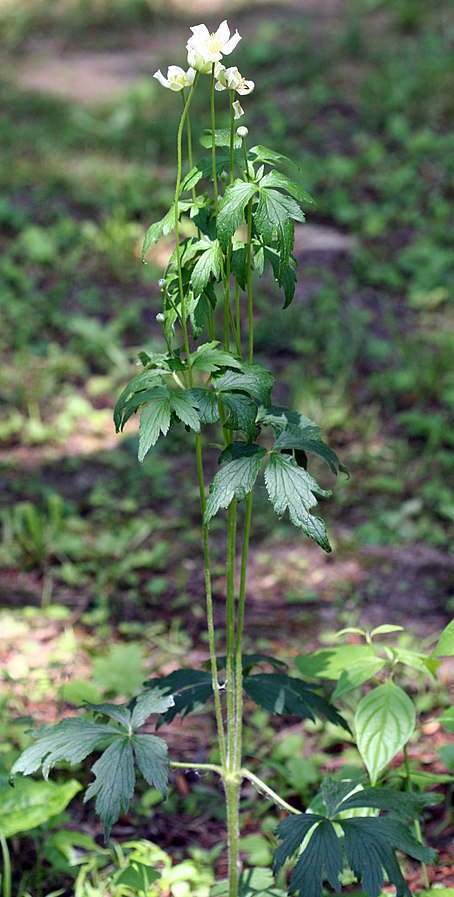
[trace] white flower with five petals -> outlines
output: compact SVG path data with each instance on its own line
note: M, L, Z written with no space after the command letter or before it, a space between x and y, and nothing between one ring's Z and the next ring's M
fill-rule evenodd
M231 38L229 28L226 20L224 20L215 32L210 33L207 27L202 24L191 27L192 35L189 39L186 46L188 53L188 62L191 67L202 73L210 73L213 64L219 62L223 56L228 55L234 50L241 38L237 30Z
M186 72L179 66L171 65L167 71L167 77L164 76L160 70L154 73L153 77L157 79L161 85L173 91L179 91L193 84L196 73L194 69L190 67Z
M227 68L220 63L215 66L215 75L217 79L215 86L216 90L220 91L228 89L235 91L241 95L246 95L250 93L254 90L255 85L253 81L247 80L242 76L237 67L231 67Z

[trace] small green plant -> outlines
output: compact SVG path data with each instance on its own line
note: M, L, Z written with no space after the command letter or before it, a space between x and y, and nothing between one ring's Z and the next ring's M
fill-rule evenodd
M126 704L87 704L86 714L43 729L13 766L13 774L31 774L41 768L45 778L56 763L78 764L95 751L100 752L84 800L94 799L107 839L116 820L130 806L138 769L148 785L166 795L169 769L199 769L219 775L225 792L229 877L211 892L218 897L248 897L255 894L282 895L269 870L243 870L239 848L241 783L246 780L288 816L276 828L280 844L275 853L274 870L283 883L282 866L297 854L288 893L320 897L325 878L339 892L346 863L369 897L378 897L385 875L401 897L410 893L396 856L397 850L423 862L433 862L435 852L421 844L412 823L438 796L382 788L382 773L413 733L414 715L411 699L393 681L394 666L403 658L376 654L369 634L353 666L349 654L338 667L337 698L386 669L384 681L365 695L358 706L357 740L370 779L324 779L317 809L296 810L243 762L244 697L274 715L327 720L349 734L349 725L313 680L314 662L308 671L300 661L294 675L280 659L243 651L248 560L254 486L263 472L267 495L278 517L288 514L292 523L326 552L332 551L324 520L313 513L318 500L330 495L307 470L312 454L334 473L347 472L311 418L272 402L273 375L254 359L254 308L256 280L268 268L282 292L284 309L293 301L297 267L293 252L295 228L314 204L287 157L263 145L249 146L247 127L236 123L244 114L238 97L248 96L255 86L233 66L226 68L221 61L240 41L224 21L213 34L203 25L195 26L187 44L189 70L174 66L155 76L163 87L182 96L183 109L177 134L177 169L173 204L163 218L148 229L143 246L143 259L154 243L174 232L175 245L160 283L163 305L157 319L163 331L164 351L139 353L143 369L126 385L115 407L115 423L118 431L139 411L139 461L174 427L192 431L202 522L209 658L204 669L181 669L148 681L144 692ZM217 731L217 763L200 763L169 759L165 740L142 729L151 715L157 715L159 725L202 708L212 700ZM222 635L214 623L210 528L214 517L226 509L225 649L218 651ZM195 163L189 114L195 91L201 91L204 78L210 81L209 126L199 141L209 154ZM208 441L219 445L219 467L207 489L205 452ZM368 734L368 722L378 709L382 736L376 749ZM216 127L216 93L228 96L224 127ZM395 731L384 738L385 716L395 720ZM182 169L185 151L188 171Z

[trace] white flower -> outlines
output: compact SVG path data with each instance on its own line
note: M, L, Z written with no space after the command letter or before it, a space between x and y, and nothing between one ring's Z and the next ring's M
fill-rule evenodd
M220 91L228 89L236 91L239 95L246 95L250 93L254 90L255 85L253 81L247 80L242 76L237 67L231 67L227 68L220 63L215 68L215 73L217 80L215 86L216 90Z
M167 71L167 77L164 77L160 70L154 73L153 77L157 79L161 85L173 91L179 91L193 84L196 72L191 66L186 73L180 66L171 65Z
M231 38L229 29L226 19L220 25L216 32L210 33L205 25L201 24L190 28L193 34L187 42L186 48L188 52L188 62L190 66L203 73L210 73L213 63L219 62L224 55L229 55L237 45L241 38L237 30Z
M241 126L237 128L236 132L238 136L242 139L245 139L248 135L249 132L247 127L243 126Z
M234 113L234 118L235 120L243 116L244 115L244 111L241 106L239 101L235 101L232 105L233 105Z

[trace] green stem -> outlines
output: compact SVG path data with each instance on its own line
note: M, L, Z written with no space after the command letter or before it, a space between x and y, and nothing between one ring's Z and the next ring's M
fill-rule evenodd
M242 648L244 624L247 569L248 553L251 527L253 494L251 491L246 498L246 503L241 561L240 581L238 602L235 656L236 696L236 719L235 768L241 766L242 757L243 703L243 681L242 658Z
M3 863L2 886L2 897L11 897L12 891L12 875L10 853L6 838L0 833L0 844L2 855Z
M406 785L408 791L412 791L411 770L409 761L407 745L404 745L403 751L404 755L404 762L406 773ZM414 827L417 841L423 846L424 843L421 826L419 819L414 818ZM428 874L427 865L423 862L421 862L421 868L424 887L426 890L430 890L430 882Z
M300 811L294 808L283 799L272 789L267 785L258 777L246 768L240 768L240 776L249 780L259 792L267 796L279 807L289 813L299 815Z
M222 777L223 772L222 767L215 764L207 763L185 763L177 761L170 761L169 766L176 769L194 770L201 771L211 771L216 773Z
M238 283L236 281L235 286L235 331L237 342L241 349L241 318L240 295L240 288Z
M229 92L230 96L230 134L229 157L229 166L230 184L233 184L234 180L234 167L235 163L234 154L235 125L235 117L234 119L235 112L233 104L236 91L232 90Z
M226 769L227 759L225 737L219 681L217 667L216 646L212 592L211 569L209 539L208 528L203 521L206 506L202 451L202 442L200 434L195 434L196 460L202 521L206 603L208 636L210 656L210 663L215 709L215 713L221 762L223 769Z
M213 62L211 74L211 98L210 102L211 114L212 149L212 170L214 193L214 204L216 219L218 212L218 186L217 181L216 158L215 129L215 73L214 75L215 65Z
M247 295L248 317L248 360L251 365L253 360L254 338L253 298L252 293L252 272L251 268L252 246L252 200L248 202L247 213L247 279L246 283Z
M230 303L230 280L231 258L231 243L230 241L226 251L225 261L224 282L224 348L227 352L230 350L230 319L231 314Z
M226 798L227 818L228 854L228 897L238 897L238 893L240 866L240 862L238 845L240 836L239 825L239 807L240 777L238 775L230 777L224 781L224 785Z
M177 135L177 176L176 180L174 204L175 208L175 249L178 277L179 291L181 310L181 321L183 332L184 347L188 366L189 382L192 387L193 381L192 372L189 359L190 353L187 323L186 306L182 274L180 246L179 243L179 197L182 175L182 138L184 126L197 83L198 79L198 73L197 73L184 106L183 112L181 117Z
M228 746L227 759L229 772L237 772L235 762L237 734L236 729L237 723L236 704L235 669L235 581L236 529L236 521L237 501L234 497L229 505L228 516L227 549L227 581L226 604L226 663L227 681L226 685L227 693L227 742Z

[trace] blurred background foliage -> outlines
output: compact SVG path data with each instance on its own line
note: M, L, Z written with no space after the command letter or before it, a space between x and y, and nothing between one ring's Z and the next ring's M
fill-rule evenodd
M2 0L0 7L1 76L0 161L0 342L4 359L0 377L2 556L7 569L86 589L85 602L98 606L114 595L140 605L145 595L170 588L175 597L190 577L170 569L174 551L172 531L192 494L192 473L178 457L190 438L180 434L139 469L134 459L135 437L114 438L110 415L114 399L132 371L138 349L160 344L155 318L160 302L157 284L168 247L156 248L145 267L138 261L143 230L166 210L172 197L175 127L180 111L179 96L166 93L151 76L158 67L185 63L184 47L189 25L207 18L206 4L185 5L144 0ZM328 513L344 558L387 545L428 549L428 595L446 612L452 597L452 543L454 531L453 432L454 391L453 230L454 138L454 18L449 0L431 6L420 0L308 0L304 2L210 4L213 27L224 15L245 36L237 54L243 72L256 81L256 91L244 104L252 140L283 149L299 164L301 181L317 200L317 211L296 235L300 277L294 304L278 317L272 283L257 284L257 348L265 363L284 377L280 400L291 402L321 424L354 473L351 482L338 484ZM257 537L266 538L273 523L259 497ZM63 524L45 527L53 500L58 501ZM197 99L193 121L196 138L204 125ZM162 532L158 538L149 513L158 514ZM295 544L295 536L283 526L275 532ZM108 539L113 520L121 538ZM181 535L182 541L196 539L190 527ZM415 587L414 569L408 576L408 592ZM149 563L159 575L149 582ZM132 561L130 545L140 547Z

